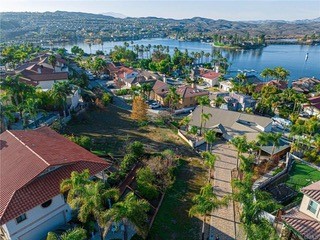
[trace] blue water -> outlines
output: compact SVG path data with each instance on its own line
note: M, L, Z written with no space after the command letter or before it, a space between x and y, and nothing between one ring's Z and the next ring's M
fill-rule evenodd
M240 70L250 70L254 74L259 75L263 69L268 67L271 68L278 66L282 66L290 72L289 80L296 80L301 77L315 77L320 79L320 45L316 46L298 45L270 45L264 48L248 50L236 50L218 49L224 57L226 57L231 64L229 71L232 76ZM147 46L147 44L168 46L171 54L173 53L175 46L182 51L188 49L189 53L202 51L211 53L214 49L210 44L198 42L187 42L170 39L145 39L143 40L134 41L134 44L137 44ZM83 49L86 53L90 53L90 49L88 44L82 42L76 44L56 45L53 47L65 47L69 52L72 46L77 45ZM103 51L107 53L117 45L123 45L123 41L119 42L104 42ZM102 50L102 45L92 45L91 52L94 53L98 50ZM307 61L304 60L307 53L309 57Z

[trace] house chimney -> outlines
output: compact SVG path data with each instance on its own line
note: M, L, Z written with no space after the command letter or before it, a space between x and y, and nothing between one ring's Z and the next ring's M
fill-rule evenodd
M127 77L127 73L125 71L124 73L124 79L128 78Z
M191 88L196 89L196 85L194 81L193 83L192 81Z
M166 75L163 75L163 82L166 83L167 82L166 79Z
M39 66L37 70L38 74L41 74L41 68Z
M215 66L215 72L218 73L219 73L219 66Z

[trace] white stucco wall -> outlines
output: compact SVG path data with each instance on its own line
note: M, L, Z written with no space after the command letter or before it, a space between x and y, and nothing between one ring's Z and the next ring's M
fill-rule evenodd
M67 79L65 80L60 80L56 81L58 80L46 81L39 81L38 87L41 87L41 89L46 90L44 89L49 90L54 86L52 85L56 82L64 81L67 81Z
M266 132L271 132L272 128L272 123L269 124L265 127L263 127L257 124L256 127L260 130Z
M7 233L10 240L30 240L41 239L45 237L49 231L53 230L71 220L71 211L70 206L66 204L64 200L63 195L60 194L52 198L52 204L46 208L44 208L40 205L37 206L30 210L25 213L27 218L23 221L19 223L16 222L16 219L12 219L2 226Z
M67 97L67 101L68 107L70 104L70 110L72 110L78 106L81 96L80 95L80 90L78 89L73 93L74 94Z
M307 209L310 201L311 200L308 196L304 195L304 196L301 203L300 208L299 210L305 214L320 221L320 204L318 201L318 206L316 211L315 214L310 211Z

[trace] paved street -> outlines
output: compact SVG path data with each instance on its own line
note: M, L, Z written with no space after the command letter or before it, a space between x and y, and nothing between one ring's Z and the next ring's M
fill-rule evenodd
M231 170L236 168L236 157L237 153L233 146L227 144L227 142L220 141L215 144L212 152L220 157L216 162L215 166L214 179L213 187L216 194L221 197L228 194L232 194L231 179ZM245 238L241 236L240 231L238 211L234 211L234 204L231 200L228 207L223 207L212 213L209 239L214 239L218 236L220 240L227 240L236 239L241 240Z

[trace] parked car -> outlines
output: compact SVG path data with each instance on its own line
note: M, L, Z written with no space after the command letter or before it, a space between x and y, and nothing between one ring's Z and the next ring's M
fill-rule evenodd
M156 102L151 104L148 106L152 109L155 109L160 107L160 104Z

